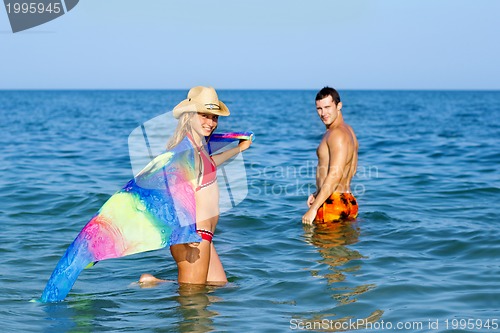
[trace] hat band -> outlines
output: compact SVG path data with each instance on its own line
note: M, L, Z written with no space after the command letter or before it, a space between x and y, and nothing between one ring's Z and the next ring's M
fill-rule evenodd
M215 104L205 104L205 107L210 110L220 110L220 109L219 105Z

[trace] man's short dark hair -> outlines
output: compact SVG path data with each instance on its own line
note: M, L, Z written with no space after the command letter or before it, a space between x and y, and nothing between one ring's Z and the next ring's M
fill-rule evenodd
M331 96L336 106L339 102L341 102L339 93L333 88L326 86L317 93L315 101L321 100L329 96Z

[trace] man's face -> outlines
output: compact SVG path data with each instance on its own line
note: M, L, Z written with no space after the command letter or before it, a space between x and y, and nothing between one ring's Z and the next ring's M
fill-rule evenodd
M323 99L316 101L316 107L319 117L328 128L337 118L341 107L341 101L336 106L331 96L328 96Z

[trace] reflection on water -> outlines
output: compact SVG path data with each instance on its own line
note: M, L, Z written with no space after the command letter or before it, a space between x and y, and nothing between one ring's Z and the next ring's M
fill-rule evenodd
M323 259L317 262L330 266L327 268L332 272L322 275L328 282L329 285L346 280L346 273L352 273L359 270L361 266L357 265L346 267L342 267L351 261L364 258L358 251L350 249L345 246L358 242L359 232L354 223L348 222L336 222L334 223L317 223L314 227L308 226L304 226L305 234L304 236L307 242L317 247L319 253ZM314 276L318 276L319 272L314 270L311 272ZM337 288L331 288L331 290L337 290Z
M176 331L183 332L201 333L214 331L213 320L212 318L218 314L217 312L207 309L209 305L220 300L219 298L209 295L216 287L200 285L191 285L181 284L178 289L179 295L175 299L180 305L177 310L180 316Z
M58 303L48 303L42 305L46 314L45 320L51 323L43 330L46 332L92 332L98 330L105 330L111 328L106 326L106 321L100 319L111 317L119 307L118 303L108 300L95 300L83 297L72 301L66 301Z
M88 294L58 303L39 304L45 313L46 326L43 332L59 332L136 331L140 330L139 326L144 325L150 330L157 332L188 332L199 333L212 332L216 330L213 318L219 314L209 309L211 304L221 301L220 297L212 296L217 287L198 285L180 285L175 289L176 284L168 283L149 287L157 290L141 299L130 297L127 292L122 292L123 298L115 302L100 296L94 299Z
M338 306L344 305L356 302L359 296L366 292L375 288L375 284L371 284L353 285L353 279L348 279L355 273L361 270L361 260L366 258L359 251L348 248L347 246L357 243L360 231L356 223L346 221L342 222L318 223L313 226L304 225L304 238L306 242L316 247L322 259L316 261L321 264L327 264L329 273L321 274L320 270L310 270L313 276L326 279L328 287L328 290L332 292L331 296L338 302ZM366 328L365 324L375 322L379 320L383 314L383 310L375 310L371 314L364 318L357 318L356 314L340 318L330 319L336 314L318 314L309 319L301 319L303 324L307 327L315 328L319 331L344 331L347 324L354 321L361 324L356 326L357 329ZM356 264L349 264L352 260L357 260ZM328 326L324 324L328 322Z

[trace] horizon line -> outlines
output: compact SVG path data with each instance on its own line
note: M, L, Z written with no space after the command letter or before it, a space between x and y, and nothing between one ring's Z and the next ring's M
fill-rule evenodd
M0 91L183 91L191 89L191 88L0 88ZM500 91L500 88L334 88L341 91L430 91L428 92L437 91L447 91L454 92L467 91L490 92L496 92ZM317 91L322 88L216 88L217 91Z

